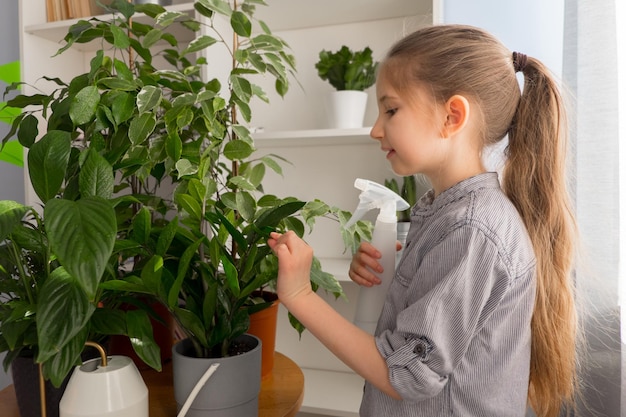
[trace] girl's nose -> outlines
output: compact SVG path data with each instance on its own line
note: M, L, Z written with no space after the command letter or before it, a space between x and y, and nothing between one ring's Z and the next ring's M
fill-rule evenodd
M383 131L381 127L379 122L379 118L377 118L370 132L370 136L374 139L377 140L381 140L383 136Z

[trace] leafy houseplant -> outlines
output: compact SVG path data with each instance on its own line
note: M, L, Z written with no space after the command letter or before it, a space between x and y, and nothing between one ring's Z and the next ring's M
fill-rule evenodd
M284 41L273 35L265 23L259 22L260 31L253 31L255 6L265 4L259 0L232 3L220 0L197 0L193 7L202 18L197 20L181 12L168 11L156 4L134 5L122 0L114 0L108 9L113 15L113 21L82 20L71 27L59 54L77 43L96 41L103 45L90 62L90 70L66 83L56 78L47 78L58 87L50 94L19 95L8 104L26 110L14 120L12 131L25 146L33 146L37 132L34 112L40 112L47 121L48 133L58 131L72 139L77 148L72 154L72 168L60 192L65 200L84 198L80 185L96 184L95 180L82 181L77 170L93 160L109 168L93 173L98 180L102 174L115 179L104 198L116 211L117 239L99 279L89 309L94 311L88 325L105 334L129 334L136 348L143 347L141 358L158 368L158 361L144 313L124 313L115 306L137 294L155 298L167 306L186 335L192 340L198 357L227 355L232 340L247 330L249 313L266 306L253 303L252 292L274 281L277 261L265 243L269 231L292 229L302 236L320 215L345 222L349 214L318 201L306 201L263 194L262 182L267 168L281 173L280 156L256 154L252 137L246 126L252 116L250 104L253 99L268 100L263 90L251 81L260 76L272 76L279 95L285 94L295 65ZM226 81L207 73L211 65L223 64L223 60L212 62L211 51L220 45L231 55L233 66ZM313 286L341 295L341 286L315 262L312 274ZM202 27L207 30L186 45L168 30L176 25L197 34ZM363 222L343 236L347 244L370 231ZM153 25L132 20L137 11L155 19ZM169 68L156 69L155 56L163 57ZM228 34L216 29L223 21L229 22ZM60 237L70 243L72 235ZM234 38L233 46L225 41ZM102 308L94 308L101 300Z
M365 90L374 84L378 65L372 58L372 51L368 46L360 51L354 52L345 45L335 52L323 50L319 53L319 60L315 65L319 76L322 80L327 81L336 89L330 93L326 110L330 128L359 128L363 126L368 96Z
M101 295L97 287L113 251L117 228L113 206L107 198L112 189L113 178L111 168L97 153L72 147L69 133L50 129L40 141L31 145L28 161L29 171L33 185L44 206L42 215L33 208L11 201L0 201L0 304L0 351L10 352L5 359L5 369L15 357L27 350L32 350L37 361L43 364L44 374L58 387L80 357L85 342L99 331L95 322L102 311L95 312ZM60 199L61 187L67 177L69 182L75 181L76 189Z
M372 51L368 46L359 51L353 51L345 45L335 52L323 50L319 53L319 60L315 65L319 76L322 80L327 81L338 91L349 90L363 91L372 86L375 82L376 74L378 63L372 58Z

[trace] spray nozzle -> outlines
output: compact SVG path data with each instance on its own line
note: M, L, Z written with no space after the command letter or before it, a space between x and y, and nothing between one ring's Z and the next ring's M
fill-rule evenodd
M360 189L359 204L351 217L344 227L349 228L359 220L369 211L373 209L380 209L378 219L387 222L394 222L397 220L396 211L407 210L410 206L406 201L396 193L387 187L379 184L375 182L359 178L357 178L354 184L355 188Z

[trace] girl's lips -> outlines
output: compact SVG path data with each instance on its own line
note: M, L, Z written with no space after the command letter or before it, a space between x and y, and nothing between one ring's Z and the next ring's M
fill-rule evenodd
M387 152L386 157L388 159L392 157L394 154L395 156L395 150L391 149L389 150L383 150Z

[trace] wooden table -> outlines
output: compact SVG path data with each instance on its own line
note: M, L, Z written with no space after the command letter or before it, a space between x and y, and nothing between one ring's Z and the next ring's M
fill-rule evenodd
M259 398L259 417L295 417L302 404L304 392L304 377L302 371L291 359L276 351L273 371L262 380ZM172 383L172 362L166 362L161 373L150 369L141 372L149 391L150 417L175 417L177 413L177 407L174 397ZM13 386L11 385L0 392L0 407L2 417L20 417Z

